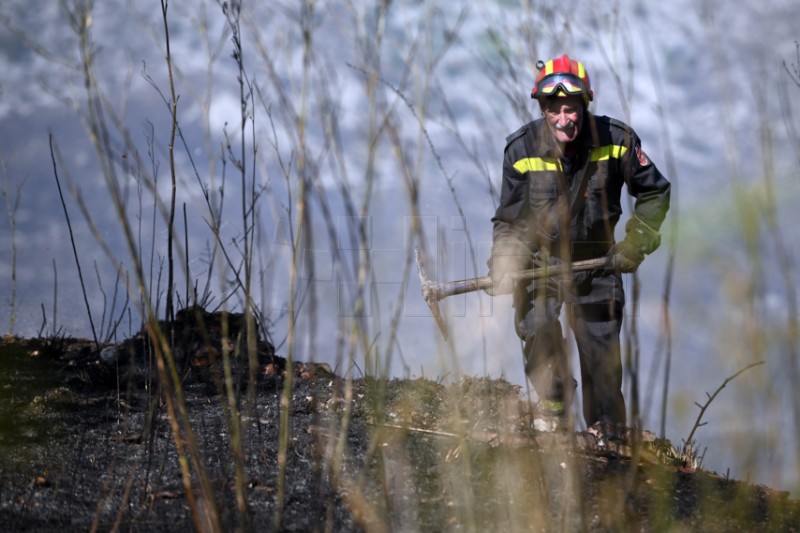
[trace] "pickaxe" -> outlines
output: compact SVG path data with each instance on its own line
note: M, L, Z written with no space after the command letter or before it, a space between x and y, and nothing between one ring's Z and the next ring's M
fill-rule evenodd
M422 254L419 248L415 248L415 252L423 298L430 308L438 326L445 340L448 340L448 329L439 309L438 302L446 297L490 288L493 284L490 276L481 277L449 282L437 282L429 279L424 264ZM531 280L562 275L568 272L573 272L604 268L608 266L608 261L607 257L601 257L564 264L550 265L543 267L518 271L512 274L515 280Z

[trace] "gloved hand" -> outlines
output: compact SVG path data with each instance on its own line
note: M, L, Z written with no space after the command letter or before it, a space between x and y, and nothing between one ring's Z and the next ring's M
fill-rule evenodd
M626 235L623 241L612 246L608 253L610 267L619 272L624 273L634 272L643 261L646 254L652 253L660 244L660 236L657 231L650 227L634 215L626 225Z
M489 269L489 275L492 279L493 283L491 287L485 289L485 292L491 296L497 296L510 294L514 291L515 283L513 273L522 269L527 262L530 254L527 248L520 244L497 243L493 248L492 256L487 262Z
M511 294L514 289L514 279L511 273L515 270L513 256L494 256L488 261L489 265L489 275L492 279L492 286L485 289L485 292L491 296L497 296Z
M649 254L656 250L659 246L661 241L661 237L657 230L651 227L634 214L626 224L626 234L625 241L628 241L639 250L642 254Z
M492 286L485 289L486 293L491 296L500 296L513 293L514 287L514 278L508 274L501 276L495 276L490 272L489 274L492 278Z
M636 271L638 267L643 261L645 256L637 247L626 239L612 246L607 255L609 259L609 267L614 270L621 273L631 273Z

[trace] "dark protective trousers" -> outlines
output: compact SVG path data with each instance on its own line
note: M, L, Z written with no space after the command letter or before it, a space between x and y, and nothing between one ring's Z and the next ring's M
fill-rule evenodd
M566 307L567 321L574 334L579 354L584 420L589 427L597 421L625 425L626 412L622 389L622 372L620 352L620 333L625 299L621 275L610 271L594 271L574 274L572 281L538 280L519 288L515 299L517 332L522 339L526 373L540 399L564 401L566 405L570 405L576 384L571 372L559 316L562 306Z

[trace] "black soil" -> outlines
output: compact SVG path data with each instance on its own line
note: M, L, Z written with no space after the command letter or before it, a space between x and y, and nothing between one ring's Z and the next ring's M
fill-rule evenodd
M288 375L285 362L266 341L254 338L251 358L237 356L246 352L241 317L219 317L195 310L162 327L171 334L186 419L178 412L180 399L171 387L159 387L158 354L144 333L101 352L87 340L4 338L0 344L0 525L7 531L190 531L218 526L222 531L570 531L585 530L800 531L800 504L781 492L728 479L692 466L666 441L640 443L631 433L618 439L587 433L538 433L532 429L530 409L517 388L500 379L468 378L447 385L427 380L344 380L322 365L294 363ZM184 451L177 454L174 422ZM186 459L189 481L182 476L181 457ZM232 436L238 418L241 447ZM286 454L281 454L282 425Z

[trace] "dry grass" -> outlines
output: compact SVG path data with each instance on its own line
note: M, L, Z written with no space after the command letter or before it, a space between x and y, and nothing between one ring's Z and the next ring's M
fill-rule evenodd
M609 462L589 475L573 441L558 449L530 453L473 439L478 434L513 440L526 423L518 392L500 382L462 377L455 343L442 344L434 355L458 385L453 387L425 380L397 384L386 380L402 358L409 283L414 282L412 243L428 252L444 278L452 242L423 224L432 207L425 205L426 184L438 179L462 221L471 217L471 203L447 160L466 156L494 202L498 193L493 171L501 154L491 148L489 123L498 117L495 97L466 115L483 132L467 133L453 108L463 103L441 87L443 58L458 53L479 64L520 120L528 121L531 111L523 87L540 49L567 48L574 28L551 34L534 31L563 21L557 5L526 6L514 22L498 21L483 43L464 42L462 31L471 18L466 8L453 21L433 6L421 6L426 16L398 43L389 17L402 15L390 1L322 6L314 2L262 7L281 23L273 34L258 27L251 5L236 0L174 14L162 0L160 24L152 39L166 62L148 66L143 76L164 104L144 147L104 85L100 62L104 37L93 34L93 2L63 2L63 23L71 27L82 96L71 101L83 124L118 223L113 243L108 243L53 143L55 177L63 174L86 222L116 275L110 308L96 325L85 284L83 290L95 348L112 339L124 317L146 330L159 389L147 391L152 417L165 411L183 489L195 530L224 530L222 502L234 494L237 527L252 528L253 504L246 425L259 405L258 339L271 339L292 368L298 353L320 353L342 377L329 400L339 407L324 414L326 440L317 466L332 482L326 525L341 497L360 528L376 531L438 525L474 529L500 522L517 531L536 523L547 530L640 524L625 509L645 479L664 488L682 478L671 469L643 479L639 460ZM735 197L745 267L727 286L748 317L741 342L729 355L744 369L777 349L791 377L798 374L798 317L792 253L779 227L771 140L775 123L762 116L764 190L755 203L734 157L730 169L740 191ZM244 314L245 328L234 335L224 321L220 351L224 400L221 406L233 480L224 492L196 434L199 429L187 403L172 323L178 303ZM673 284L681 212L673 205L665 253L667 263L660 301L659 345L645 385L637 315L626 324L626 361L632 417L639 425L655 406L663 438L669 416L673 351ZM291 506L293 437L297 428L295 375L290 371L280 382L280 402L267 418L275 426L272 528L288 527L286 509ZM380 199L387 178L403 185L392 216L407 217L406 247L391 294L379 294L372 221L385 217ZM635 41L619 11L612 9L614 33L591 32L625 114L630 113ZM765 234L777 252L788 314L774 337L768 334L774 326L757 320L765 273L760 245ZM198 91L181 73L181 60L171 52L170 35L178 16L182 31L194 31L208 62L207 86ZM216 69L230 73L239 107L217 132L211 116ZM671 447L651 450L661 462L697 463L696 440L703 416L722 386L705 403L680 452ZM309 251L325 251L331 256L331 284L343 289L338 317L326 316L330 297L311 276L320 268ZM685 510L664 498L646 502L651 525L670 528ZM355 62L343 68L316 31L329 20ZM668 173L676 190L680 185L664 109L657 114ZM482 274L481 252L467 225L462 239L467 273ZM23 188L4 178L3 191L12 229ZM691 505L709 515L724 493L698 491ZM199 156L183 118L199 114L204 145ZM193 272L189 247L204 242L208 252L203 273ZM795 63L786 65L790 83L783 91L786 108L800 81ZM235 387L234 366L247 360L246 390ZM657 60L648 49L652 85L663 91ZM355 426L368 443L356 453L347 441ZM750 393L767 402L781 402L758 382ZM490 358L485 331L475 333L477 351ZM54 58L30 35L25 41L34 53ZM359 117L342 116L352 97L359 100ZM795 428L800 428L797 391L790 397ZM135 183L139 216L133 216L128 190ZM161 164L169 167L168 193L158 177ZM183 201L184 234L177 228L178 201ZM735 153L734 133L726 123L723 133ZM276 293L285 295L286 307L273 310ZM637 400L653 390L662 390L660 399ZM10 330L13 334L16 296L12 292ZM232 56L233 69L219 67L224 55ZM117 291L123 284L125 303L117 309ZM5 15L2 22L17 33L23 31ZM586 493L596 498L598 508L583 503ZM153 220L144 222L145 206L152 206ZM353 461L370 466L354 473ZM635 289L631 309L639 304Z

